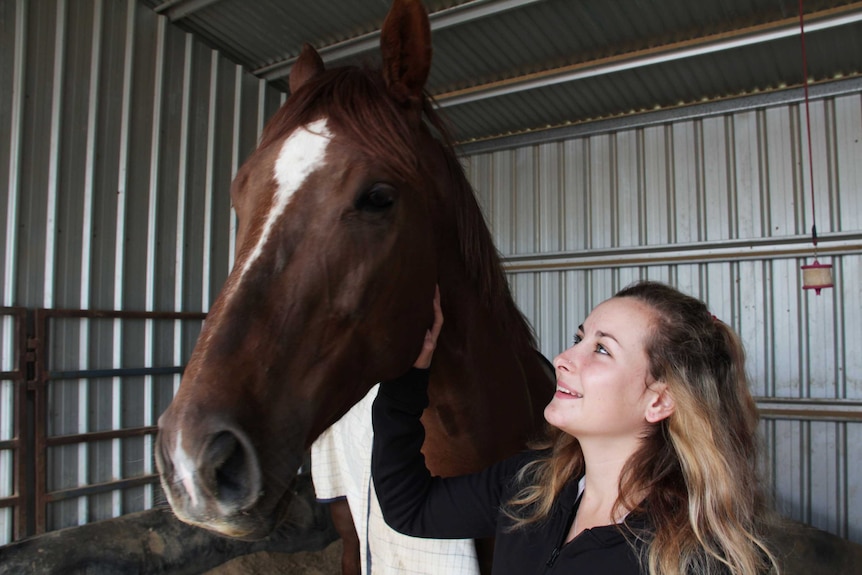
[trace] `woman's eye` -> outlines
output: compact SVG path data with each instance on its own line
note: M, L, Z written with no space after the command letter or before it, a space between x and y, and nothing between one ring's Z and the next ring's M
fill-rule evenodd
M573 345L579 344L582 339L580 335L575 334L573 337Z
M596 352L602 354L606 355L610 355L608 351L603 345L597 343L596 348Z

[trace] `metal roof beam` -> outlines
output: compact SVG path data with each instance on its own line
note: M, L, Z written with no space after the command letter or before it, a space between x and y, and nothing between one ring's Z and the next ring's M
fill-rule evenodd
M495 14L522 7L543 0L475 0L430 14L429 19L432 32L466 23ZM380 30L317 49L320 55L325 61L339 60L374 50L379 46ZM298 56L296 56L256 69L252 73L257 76L269 81L281 78L289 75L290 71ZM178 0L182 1L195 1L193 0Z
M723 115L781 105L796 104L804 101L804 93L801 87L716 100L711 102L677 106L634 114L626 114L604 119L523 131L512 135L494 135L470 141L457 142L458 156L467 156L593 136L613 132L638 129L657 125ZM862 92L862 77L834 80L810 86L810 96L816 99L831 98Z
M168 0L153 9L158 14L166 16L172 23L187 17L194 13L221 1L222 0Z
M653 48L553 69L436 95L435 99L440 107L450 107L486 99L618 72L625 71L755 44L777 40L799 34L799 18L789 18L780 21ZM805 32L809 33L862 22L862 1L842 7L806 15Z

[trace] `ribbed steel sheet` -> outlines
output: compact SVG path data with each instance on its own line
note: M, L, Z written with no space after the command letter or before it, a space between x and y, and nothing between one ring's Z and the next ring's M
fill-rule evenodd
M4 274L1 305L31 308L173 312L207 310L227 275L233 251L229 184L238 166L254 148L263 125L282 102L281 94L136 1L11 0L0 2L0 111L0 263ZM97 495L86 494L89 485L118 480L130 482L154 472L150 436L88 442L63 442L66 435L151 427L175 391L178 375L58 379L46 388L45 422L48 441L46 476L38 479L52 495L43 528L51 530L149 508L160 495L152 485L131 487ZM92 320L87 317L52 321L46 360L58 372L184 364L199 328L180 321ZM13 390L9 381L0 381L0 441L9 440ZM14 536L10 511L0 510L0 544ZM11 323L2 323L3 371L10 362ZM10 495L10 466L0 471L0 497ZM0 458L7 462L12 451L3 449Z
M858 542L862 541L862 479L858 473L862 432L862 298L862 165L862 92L816 100L810 103L814 192L812 203L803 105L781 105L695 119L605 131L576 138L471 155L464 160L501 251L517 301L534 326L544 353L550 358L569 346L573 335L591 308L634 280L645 278L665 281L707 301L717 317L735 327L746 345L753 389L762 410L765 447L763 466L780 512ZM835 288L818 295L802 289L800 266L813 260L812 207L816 208L820 260L834 265Z
M549 358L567 346L577 326L594 305L638 277L660 278L708 301L717 315L738 329L748 349L753 386L764 413L765 469L782 512L862 543L859 447L862 436L862 295L862 90L837 95L817 96L811 105L815 196L821 258L834 264L837 287L818 296L801 291L799 265L812 260L809 232L812 221L802 106L797 101L717 113L720 105L689 104L701 117L675 119L658 113L594 123L591 133L507 148L465 158L504 258L517 300L534 325ZM233 223L228 203L228 182L284 96L136 1L10 0L0 3L0 171L2 306L161 311L207 311L231 264ZM438 50L432 77L440 90L524 72L558 51L612 57L614 46L627 41L685 42L684 33L726 17L746 26L750 13L793 17L795 3L724 1L720 11L680 0L633 20L620 3L594 2L590 14L563 14L555 31L525 39L525 62L494 60L495 50L471 53L468 47L515 38L524 19L561 5L549 2L473 3L470 10L502 8L492 21L478 17L434 32L441 37L460 30L459 45ZM496 134L564 122L569 112L581 120L638 105L631 88L646 92L652 105L686 101L694 84L720 99L777 83L796 69L780 42L722 57L705 55L679 65L618 72L554 93L516 93L479 104L449 105L445 111L468 134ZM183 362L194 334L187 325L60 319L51 328L52 365L70 371ZM72 378L57 385L48 421L52 437L132 426L151 426L177 382L173 376L111 380ZM150 473L152 462L146 439L130 438L96 444L76 443L53 446L46 483L67 494L98 481ZM148 507L157 495L151 488L134 487L104 496L79 495L52 503L47 528L58 528ZM812 51L855 67L859 37L854 24L811 36ZM212 2L179 20L237 23L254 36L257 23L240 2ZM321 44L333 43L380 24L350 13L336 19L349 33L334 34L318 23ZM265 66L285 55L264 56L265 46L237 40L235 49ZM0 383L0 441L8 441L10 383ZM3 370L12 336L8 321L2 325ZM0 540L10 537L9 516L0 515ZM576 16L582 33L565 35ZM511 34L499 32L500 17L508 19ZM509 124L516 115L527 116L532 124ZM231 27L213 31L213 38L236 33ZM8 491L8 476L1 475L0 498ZM770 72L767 64L776 60L788 68Z
M429 12L432 35L433 61L427 88L449 112L457 141L464 143L617 117L627 117L656 109L674 109L706 101L719 101L748 94L769 93L802 85L804 76L800 46L799 3L794 0L711 0L707 3L678 0L422 0ZM305 41L319 49L327 65L379 61L379 31L390 2L329 1L284 3L277 0L142 0L176 24L191 31L255 73L287 91L287 76ZM821 0L804 2L807 76L814 84L862 75L862 2L849 0Z

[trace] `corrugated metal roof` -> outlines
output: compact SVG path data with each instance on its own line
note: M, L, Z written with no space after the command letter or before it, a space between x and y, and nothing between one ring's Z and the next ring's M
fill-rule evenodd
M464 1L424 0L432 20L434 59L428 88L444 108L461 143L714 100L797 87L803 82L797 1L793 0L472 0ZM388 10L389 0L328 0L324 2L287 2L280 0L142 0L146 4L283 91L287 91L287 75L304 42L314 45L329 66L350 62L375 62L378 54L379 28ZM862 75L862 1L821 0L804 2L809 80L816 83Z

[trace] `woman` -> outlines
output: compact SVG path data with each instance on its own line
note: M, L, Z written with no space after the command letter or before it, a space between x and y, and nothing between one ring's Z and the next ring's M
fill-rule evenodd
M431 478L420 452L425 434L419 419L427 403L428 369L442 322L438 295L434 300L435 320L413 369L397 381L383 383L373 408L374 436L372 474L384 517L393 528L409 535L435 538L496 536L493 574L574 573L641 574L762 573L777 567L759 532L766 512L756 473L756 408L749 391L741 342L728 326L711 315L704 303L663 284L641 281L596 307L579 328L572 346L554 359L558 390L544 411L550 432L543 443L474 475L452 478Z

